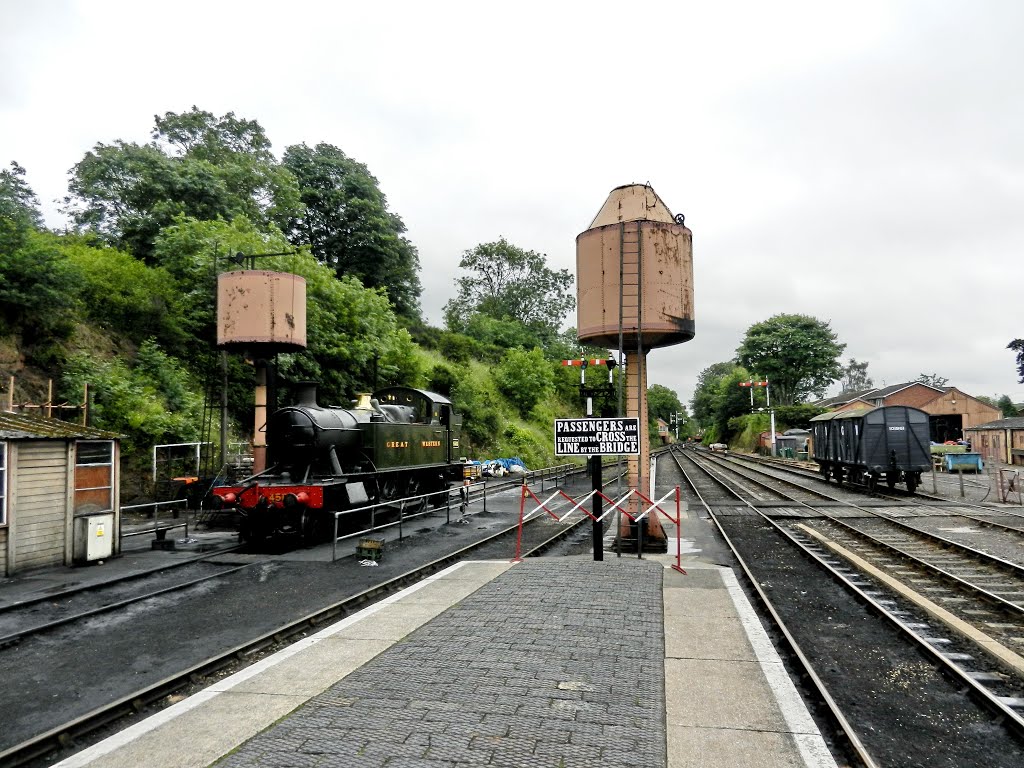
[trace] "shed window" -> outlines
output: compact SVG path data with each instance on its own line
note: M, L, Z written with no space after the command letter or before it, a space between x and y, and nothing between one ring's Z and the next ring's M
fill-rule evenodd
M0 442L0 526L6 525L6 480L7 476L6 467L7 442Z
M112 507L113 473L113 441L78 441L76 447L74 514L83 514L110 511Z

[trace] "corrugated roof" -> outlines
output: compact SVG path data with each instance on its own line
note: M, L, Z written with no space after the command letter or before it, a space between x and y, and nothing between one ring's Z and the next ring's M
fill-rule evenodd
M826 421L844 418L855 418L863 416L877 409L874 407L866 407L864 408L858 408L841 411L833 411L818 415L809 420L813 422L820 421Z
M831 407L845 404L851 401L864 398L868 394L877 391L873 388L868 389L844 391L833 397L817 401L815 404L822 407Z
M113 432L102 430L47 417L4 412L0 412L0 439L42 439L46 438L63 439L118 439L123 436Z
M1024 429L1024 417L1010 417L986 423L965 428L965 430L974 430L983 429L987 430L1010 429Z

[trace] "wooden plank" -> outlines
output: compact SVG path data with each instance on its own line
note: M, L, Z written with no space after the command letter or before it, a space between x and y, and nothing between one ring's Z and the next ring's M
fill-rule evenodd
M66 506L64 495L59 496L52 494L46 494L20 495L12 506L13 513L23 515L41 514L64 515Z

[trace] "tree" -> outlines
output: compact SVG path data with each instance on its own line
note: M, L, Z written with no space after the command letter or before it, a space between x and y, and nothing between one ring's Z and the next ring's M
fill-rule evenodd
M719 381L723 378L732 374L734 370L738 367L735 361L715 363L700 372L690 405L693 417L700 426L707 427L714 423L718 403Z
M25 170L13 161L10 168L0 171L0 333L21 332L29 343L45 340L49 337L65 337L71 332L71 324L68 313L77 303L75 271L57 245L55 235L41 231L42 219L35 194L24 180Z
M736 366L731 373L717 380L717 391L715 395L715 410L712 424L717 442L728 442L737 431L734 426L738 417L751 415L750 396L750 388L741 387L740 383L749 381L751 377L750 373L741 366Z
M1016 352L1016 364L1020 383L1024 383L1024 339L1015 339L1008 344L1007 348Z
M847 366L842 368L842 392L850 392L870 389L873 385L873 381L867 374L868 362L858 362L855 358L850 358Z
M245 216L266 232L281 227L301 206L294 176L275 161L263 129L254 121L237 119L232 112L220 118L194 108L189 113L156 116L152 143L141 145L118 140L111 144L100 143L73 167L65 209L77 226L97 233L108 243L128 250L136 257L149 262L157 234L181 215L207 221Z
M497 320L517 322L534 333L543 341L556 336L563 319L575 306L575 298L570 291L574 279L567 269L555 271L547 268L545 255L521 249L502 238L495 242L482 244L464 252L459 267L471 273L457 279L458 295L447 303L444 310L447 327L452 331L466 332L474 315L481 314Z
M792 314L780 314L750 327L737 353L738 362L756 376L769 379L773 404L791 405L804 401L809 395L822 396L826 388L843 374L843 368L837 360L847 345L840 344L828 323L806 315Z
M42 228L42 217L38 209L38 200L32 190L25 181L25 169L16 162L12 162L10 169L0 170L0 252L8 252L22 245L26 233L32 230Z
M673 426L676 415L680 416L680 434L684 435L689 434L688 430L682 429L682 423L689 423L685 408L681 403L676 392L660 384L655 384L648 388L647 395L649 420L653 426L658 418ZM670 428L674 435L676 430Z
M283 165L296 177L303 208L289 219L286 232L294 245L308 244L317 260L333 269L339 277L349 275L357 278L368 288L384 288L398 315L412 319L418 318L421 288L418 276L419 263L417 250L405 236L406 228L400 217L389 211L386 198L366 166L348 157L337 147L322 142L312 149L305 144L290 146L285 151Z
M934 373L930 374L921 373L915 381L937 388L943 388L949 380Z
M1004 394L997 401L996 405L1000 410L1004 418L1016 417L1020 414L1009 396Z

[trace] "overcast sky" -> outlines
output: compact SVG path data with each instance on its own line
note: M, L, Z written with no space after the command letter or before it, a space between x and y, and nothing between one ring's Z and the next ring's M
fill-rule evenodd
M68 170L99 142L148 141L154 115L198 108L258 120L279 154L290 144L328 142L370 167L420 253L425 316L439 326L462 251L501 238L547 255L550 267L575 270L575 240L616 185L648 182L693 231L697 335L692 342L651 352L649 383L664 384L688 403L699 371L733 356L748 327L777 313L805 313L830 323L850 357L869 362L868 373L880 387L935 373L969 394L1024 398L1007 342L1024 335L1022 248L1024 241L1024 6L1018 0L955 2L584 2L244 2L179 0L171 4L93 0L0 0L0 165L22 164L51 227L65 224L54 201L67 193Z

